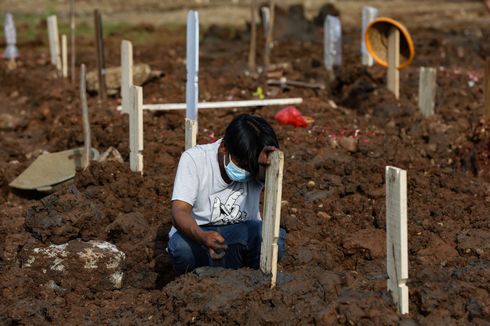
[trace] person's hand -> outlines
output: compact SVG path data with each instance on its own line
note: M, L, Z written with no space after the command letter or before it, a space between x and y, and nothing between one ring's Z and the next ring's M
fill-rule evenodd
M269 154L272 152L277 150L279 149L274 146L264 146L264 147L260 153L258 159L259 166L260 165L270 165L271 161L270 163Z
M208 248L209 254L212 259L221 259L224 257L227 246L224 239L218 232L214 231L204 231L201 237L201 243Z

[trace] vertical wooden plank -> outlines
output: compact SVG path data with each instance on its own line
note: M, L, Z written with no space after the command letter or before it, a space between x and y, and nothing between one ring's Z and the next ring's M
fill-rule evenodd
M261 270L264 274L271 275L271 287L274 287L276 283L277 273L278 246L282 193L282 183L283 175L284 155L282 151L275 151L270 154L271 165L266 168L265 190L263 214L261 254L260 263Z
M264 51L264 76L267 76L268 69L270 65L271 59L270 61L271 52L273 45L274 40L273 40L275 12L275 1L271 0L269 2L269 19L267 29L266 39Z
M325 67L328 71L333 72L333 66L337 66L341 65L342 61L342 51L341 24L339 18L334 16L326 15L324 23L324 63Z
M131 104L129 112L129 129L130 165L130 171L143 173L143 157L142 153L143 149L143 96L142 87L132 85L130 88L130 92Z
M70 31L71 45L70 49L71 53L71 81L73 85L75 83L76 73L75 66L76 68L76 60L75 39L75 0L70 0Z
M95 8L94 12L95 34L96 41L97 61L98 72L99 88L99 96L102 100L107 98L106 84L105 75L105 62L103 32L102 18L99 10Z
M396 28L391 28L388 39L388 61L387 84L387 88L392 91L397 99L399 98L399 72L398 68L400 60L400 31Z
M248 67L251 74L255 74L256 70L256 49L257 29L256 22L257 0L252 0L250 5L251 11L251 27L250 44L248 62Z
M187 108L186 111L186 118L192 120L197 120L198 112L198 81L199 59L199 17L197 11L189 11L187 18L187 47L186 51L187 55L187 66L186 64L187 71L186 100Z
M407 223L407 183L406 171L395 167L387 166L385 171L386 185L386 230L387 252L387 271L388 275L387 286L398 309L401 314L405 314L409 312L409 297L408 288L406 284L408 280L408 246Z
M132 43L129 41L123 40L121 44L121 87L122 109L122 113L129 113L130 102L130 98L129 94L131 85L133 87L133 52Z
M372 66L374 63L374 59L369 53L366 46L365 41L365 34L367 27L372 21L378 17L378 9L370 6L364 6L362 14L362 26L361 45L361 49L362 65L368 66Z
M198 125L196 120L191 120L186 118L185 121L185 150L186 150L195 146L197 137Z
M485 72L484 83L484 102L485 100L484 107L485 105L484 111L484 115L488 117L490 117L490 57L487 57L486 60Z
M420 67L419 84L419 96L418 100L419 108L423 115L427 117L434 114L435 101L436 89L436 69L432 68Z
M82 64L80 70L80 96L82 112L83 127L84 139L84 148L82 162L82 166L85 170L89 166L91 155L91 133L88 114L88 109L86 87L86 73L85 66L86 65Z
M55 65L57 70L60 75L61 73L61 64L60 51L59 38L58 29L57 16L53 15L47 18L48 29L49 45L50 43L51 64Z
M61 46L62 62L62 77L65 78L68 76L68 65L67 42L67 36L64 34L62 34L61 40L62 48Z

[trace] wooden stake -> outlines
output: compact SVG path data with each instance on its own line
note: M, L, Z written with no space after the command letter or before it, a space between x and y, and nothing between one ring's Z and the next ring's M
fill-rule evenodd
M196 145L197 137L198 125L196 120L191 120L186 118L185 121L185 150L186 150L195 146Z
M64 34L62 34L61 40L62 45L61 49L63 50L61 51L62 57L62 76L63 78L67 78L68 74L68 61L67 56L68 58L67 49L67 36Z
M398 68L400 60L400 34L398 28L391 28L389 33L388 44L388 61L387 84L387 88L392 91L397 99L399 98L399 72Z
M490 57L487 57L486 60L485 72L484 83L484 102L485 100L484 107L485 105L484 111L484 115L488 117L490 117Z
M105 62L103 32L102 18L99 10L95 9L94 12L95 34L96 39L97 61L98 70L99 90L99 96L102 100L107 98L106 84L105 75Z
M367 27L372 21L378 17L378 9L368 6L364 6L362 14L362 26L361 45L361 49L362 65L371 66L374 64L374 60L368 51L365 42L365 34Z
M60 51L59 38L58 29L57 16L55 15L47 17L48 33L50 48L51 60L51 64L55 65L60 76L61 74L61 64Z
M122 113L129 113L130 101L129 90L133 83L133 54L132 43L128 41L124 40L121 44L121 86L122 108Z
M324 28L324 64L326 69L333 75L333 66L340 66L342 62L342 39L341 34L342 34L340 21L338 17L328 15L325 17Z
M82 164L83 170L89 167L91 156L91 132L90 128L88 112L88 108L86 92L86 75L85 66L86 65L82 64L80 70L80 96L82 112L83 127L84 139L84 151L83 155Z
M260 264L261 271L265 274L271 275L271 288L275 287L277 275L278 243L279 236L282 190L283 169L284 161L284 154L280 151L273 151L269 156L271 163L266 170L264 204L262 220L262 238Z
M269 25L267 31L264 54L264 76L267 76L267 72L270 64L270 58L271 52L273 45L274 40L273 39L273 35L274 31L273 29L274 25L275 13L275 4L274 0L270 0L269 2L270 12L270 16Z
M198 112L198 81L199 59L199 17L197 11L189 11L187 18L187 67L186 101L187 107L186 114L186 118L192 120L197 120Z
M76 60L75 39L75 0L70 0L70 28L71 48L70 46L71 54L71 81L73 85L75 83L76 75Z
M389 279L387 281L387 288L391 293L393 300L397 306L400 313L406 315L409 311L409 297L408 288L406 284L408 280L408 246L407 223L407 182L406 171L395 167L386 166L386 233L387 249L387 271Z
M435 101L436 89L436 69L432 68L420 67L419 84L419 96L418 100L419 108L424 116L428 117L434 114Z
M132 85L130 88L130 92L131 104L129 112L129 136L130 158L130 171L143 173L143 157L142 153L143 149L143 112L142 108L143 102L143 96L142 87Z
M304 100L301 98L287 98L285 99L276 99L254 100L234 101L212 102L202 102L198 103L198 109L217 109L249 107L274 106L288 105L301 104ZM187 108L187 103L167 103L165 104L146 104L142 106L144 110L158 111L177 110L183 110ZM122 110L122 106L118 106L116 110Z
M256 40L257 36L256 15L257 7L256 0L252 0L250 5L251 7L251 28L250 45L248 61L248 67L250 72L253 76L256 72Z

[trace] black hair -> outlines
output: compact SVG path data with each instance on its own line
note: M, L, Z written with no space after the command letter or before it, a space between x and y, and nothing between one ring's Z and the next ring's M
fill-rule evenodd
M260 153L265 146L274 146L279 149L277 137L272 127L267 121L260 117L247 114L242 114L235 117L226 129L223 141L226 148L231 155L238 160L240 166L251 172L252 175L257 175L259 170L258 158Z

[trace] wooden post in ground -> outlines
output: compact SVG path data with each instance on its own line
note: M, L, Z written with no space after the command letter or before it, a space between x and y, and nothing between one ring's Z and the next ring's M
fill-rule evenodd
M484 107L484 114L486 117L490 117L490 57L487 57L486 60L485 72L484 81L484 102L485 100Z
M388 41L388 60L387 83L387 88L392 91L397 99L399 98L399 72L398 68L400 60L400 31L396 28L391 28L389 32Z
M423 115L427 117L434 114L435 101L436 89L436 69L432 68L420 67L419 84L419 96L418 100L419 108Z
M73 85L75 83L76 73L76 61L75 40L75 0L70 0L70 31L71 45L70 49L71 53L71 81Z
M83 169L87 169L90 163L91 153L91 133L88 114L88 109L86 87L86 75L85 66L86 65L82 64L80 70L80 96L82 112L83 127L84 139L84 148L82 161L82 165Z
M130 88L130 97L131 103L129 111L129 136L130 158L130 171L143 173L143 157L142 153L143 149L143 96L142 87L132 85Z
M271 163L266 169L264 204L262 219L262 238L260 264L260 268L263 273L267 275L271 275L271 288L276 286L277 272L278 246L281 208L284 155L282 151L273 151L269 156Z
M325 67L332 75L333 78L333 67L341 65L342 61L342 57L341 24L339 18L334 16L327 15L325 18L324 27L324 63Z
M51 64L56 66L57 71L60 76L61 74L61 61L60 54L59 35L58 30L57 15L52 15L47 18L48 32L50 51Z
M68 65L67 42L67 36L64 34L62 34L61 40L62 48L61 46L62 62L62 76L63 78L67 78L68 74Z
M195 145L196 144L198 116L198 81L199 59L199 17L197 11L189 11L187 18L187 49L186 47L187 55L187 68L186 100L185 143L186 149Z
M408 243L407 220L407 182L406 171L395 167L387 166L385 171L386 189L386 228L387 262L387 270L388 274L387 287L391 293L393 300L397 306L400 313L406 315L409 311L409 295L408 288L406 284L408 280Z
M97 59L97 63L99 86L99 96L102 100L107 98L106 84L105 75L105 60L104 49L103 30L102 19L101 14L99 10L95 9L94 12L95 34L96 40Z
M123 40L121 44L121 87L122 109L122 113L129 113L130 101L129 90L132 85L133 87L133 54L132 43L129 41Z
M250 45L248 61L248 67L251 75L254 75L256 72L256 42L257 36L256 15L257 7L256 0L252 0L250 5L251 9L251 26Z
M378 9L373 7L368 6L364 6L362 14L362 28L361 43L361 47L362 65L368 66L372 66L374 63L374 59L369 53L366 46L365 41L365 35L367 27L372 21L378 17Z
M272 0L269 1L270 15L269 23L268 25L265 45L264 56L264 75L266 79L269 66L271 61L270 58L274 40L273 40L275 13L275 2ZM265 88L267 88L266 86L265 84Z

